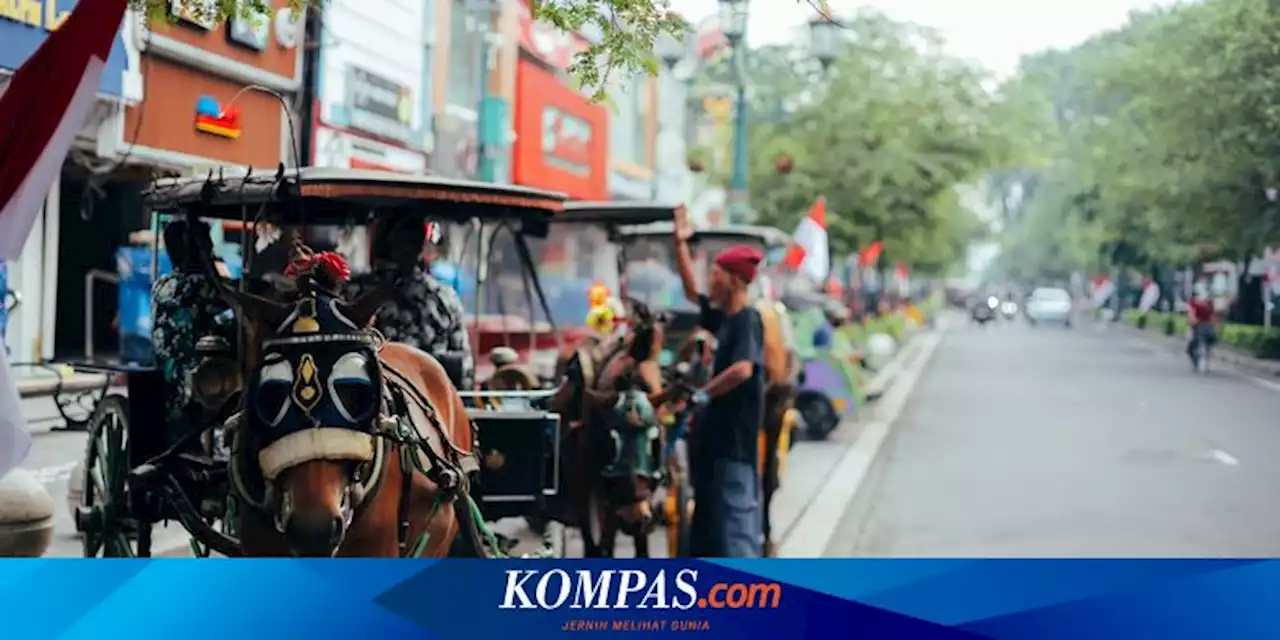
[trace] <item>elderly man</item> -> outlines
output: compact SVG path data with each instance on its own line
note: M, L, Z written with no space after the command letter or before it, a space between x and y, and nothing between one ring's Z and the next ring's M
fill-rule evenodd
M764 257L759 251L741 245L720 252L712 266L706 295L699 291L688 241L694 233L682 206L676 210L676 261L687 299L700 307L700 325L717 336L712 380L692 398L695 405L705 405L694 427L692 474L697 503L691 527L692 553L700 557L760 557L763 529L759 490L757 443L764 416L765 384L763 323L760 313L749 303L748 290Z
M344 292L350 299L375 287L389 275L407 269L408 273L394 298L379 311L374 326L389 340L413 346L440 359L449 371L455 385L462 389L472 388L474 381L474 366L460 298L454 289L441 283L428 272L423 256L428 247L428 233L421 221L393 221L377 226L372 245L372 271L352 277Z

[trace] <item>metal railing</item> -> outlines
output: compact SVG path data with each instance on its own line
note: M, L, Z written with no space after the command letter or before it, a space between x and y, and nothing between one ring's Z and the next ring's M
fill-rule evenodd
M119 286L119 276L114 273L97 269L92 269L85 275L85 347L84 356L86 361L92 361L94 357L94 298L95 282L100 281Z

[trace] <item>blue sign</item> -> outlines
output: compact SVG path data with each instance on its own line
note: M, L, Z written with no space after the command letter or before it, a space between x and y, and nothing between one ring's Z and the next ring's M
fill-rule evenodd
M24 0L20 2L0 2L0 68L15 70L33 55L51 31L63 22L77 3L77 0ZM123 94L123 75L128 68L128 58L122 34L118 33L102 76L99 93L120 98Z

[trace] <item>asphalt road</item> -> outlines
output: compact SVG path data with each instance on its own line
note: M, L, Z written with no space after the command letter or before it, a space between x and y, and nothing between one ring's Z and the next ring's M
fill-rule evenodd
M1193 373L1186 358L1120 327L1034 328L1020 322L981 328L962 322L948 330L880 453L878 460L827 546L826 556L1095 557L1274 556L1280 553L1280 470L1272 457L1280 451L1280 384L1219 370L1202 377Z

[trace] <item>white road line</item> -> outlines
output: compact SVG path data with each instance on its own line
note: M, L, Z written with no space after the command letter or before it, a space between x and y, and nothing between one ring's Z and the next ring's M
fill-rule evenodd
M1222 463L1229 466L1236 466L1239 464L1239 460L1227 452L1215 448L1212 452L1213 458Z
M868 475L895 422L905 408L907 399L943 336L945 329L920 337L921 345L912 363L900 373L898 379L878 402L875 419L868 423L853 445L844 454L833 470L832 475L791 529L782 543L779 556L787 558L822 558L849 504Z

